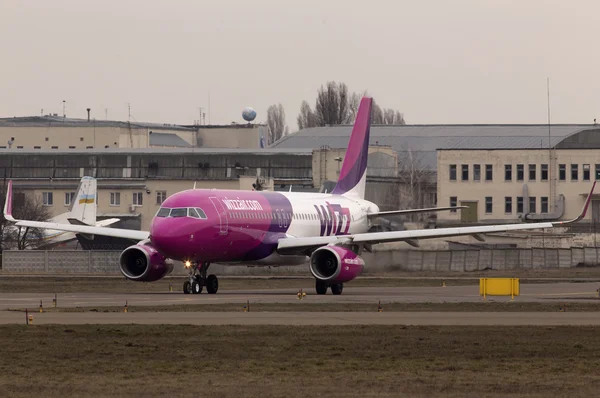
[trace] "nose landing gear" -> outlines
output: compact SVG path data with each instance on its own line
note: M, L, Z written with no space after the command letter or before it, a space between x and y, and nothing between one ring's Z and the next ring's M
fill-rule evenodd
M210 265L211 264L207 262L199 264L193 263L189 270L189 280L186 280L183 285L183 290L184 294L198 294L202 293L203 288L206 287L206 291L210 294L215 294L218 290L218 279L216 275L211 274L207 276L207 271Z

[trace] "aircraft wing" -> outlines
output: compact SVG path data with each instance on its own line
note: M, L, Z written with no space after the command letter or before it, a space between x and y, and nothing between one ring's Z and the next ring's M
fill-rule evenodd
M100 227L105 227L109 225L111 225L120 221L120 219L118 218L111 218L109 219L101 220L96 222L95 226Z
M47 222L20 220L16 220L12 215L12 181L8 181L7 195L4 207L4 216L7 221L15 223L16 226L33 228L57 230L90 235L96 235L109 236L128 239L143 240L149 238L149 232L125 229L110 228L94 226L75 225Z
M415 230L405 231L378 232L349 235L297 238L283 238L278 241L278 252L282 254L293 254L304 253L326 245L347 245L358 244L371 245L380 243L404 241L414 246L419 239L427 239L469 235L477 236L485 233L489 233L550 228L557 226L562 226L577 222L584 218L590 203L596 182L594 182L592 188L578 217L572 220L555 222L527 223L481 226Z
M433 212L450 210L461 209L467 208L469 206L450 206L448 207L437 207L433 208L413 209L398 210L373 213L367 215L368 218L374 218L395 215L409 214L414 213Z

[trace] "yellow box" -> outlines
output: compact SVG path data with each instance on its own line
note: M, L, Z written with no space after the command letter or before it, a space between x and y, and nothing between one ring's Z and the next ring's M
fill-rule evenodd
M479 293L480 295L485 297L489 295L492 296L510 296L512 297L520 295L520 284L518 278L480 278Z

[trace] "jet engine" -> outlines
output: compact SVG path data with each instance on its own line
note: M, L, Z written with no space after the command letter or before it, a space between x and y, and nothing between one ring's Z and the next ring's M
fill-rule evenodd
M138 243L137 245L131 246L126 249L121 253L120 260L120 269L123 275L128 279L136 281L149 282L156 281L170 274L173 269L173 261L163 256L152 246L148 243Z
M324 246L314 251L311 256L310 261L310 271L316 279L329 283L342 283L350 281L354 279L362 272L364 265L364 260L350 249L338 246Z

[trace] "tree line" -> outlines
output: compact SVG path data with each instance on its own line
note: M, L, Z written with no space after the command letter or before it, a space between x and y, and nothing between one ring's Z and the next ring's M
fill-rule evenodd
M352 124L356 117L361 98L369 94L365 91L361 93L354 92L350 93L346 84L342 82L329 81L318 89L313 109L305 99L301 104L300 111L297 117L298 128L301 129L331 125ZM269 140L269 144L278 140L288 133L288 128L285 121L286 115L283 107L280 103L267 108L267 122L271 136ZM372 124L391 125L405 125L404 115L398 110L390 108L382 108L374 99L373 103L371 120Z

